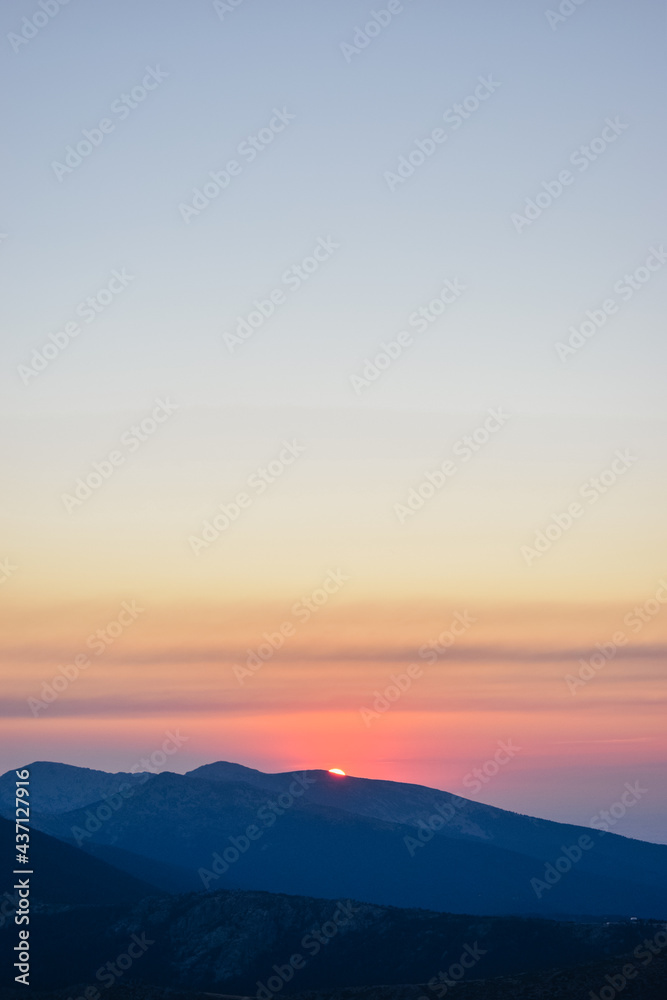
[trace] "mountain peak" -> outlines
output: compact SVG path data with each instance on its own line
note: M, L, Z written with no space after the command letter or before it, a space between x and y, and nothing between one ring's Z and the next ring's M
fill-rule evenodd
M35 761L30 764L24 765L31 775L30 799L33 810L38 813L51 814L82 806L105 798L117 792L121 785L137 780L140 773L123 772L111 773L102 770L51 761ZM15 768L0 776L0 814L13 815Z

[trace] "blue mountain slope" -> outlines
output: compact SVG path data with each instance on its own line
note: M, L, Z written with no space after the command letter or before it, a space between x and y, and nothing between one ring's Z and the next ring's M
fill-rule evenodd
M523 815L421 785L348 776L341 778L324 771L307 771L307 775L316 779L307 794L308 802L347 811L354 814L419 828L434 827L436 836L490 843L543 861L556 860L562 852L562 847L574 845L581 835L590 835L596 848L586 855L585 867L605 875L609 861L621 866L624 878L655 880L667 889L667 847L634 840L616 835ZM292 776L291 772L268 774L236 764L218 762L188 772L188 776L219 782L242 781L270 792L287 787ZM446 821L440 826L438 817Z
M135 773L123 772L113 773L54 762L39 761L27 766L31 774L30 799L32 808L41 813L57 813L84 806L118 792L119 788L126 786L137 787L151 777L147 772ZM11 770L0 776L0 816L14 817L15 770Z
M320 771L303 773L300 783L291 774L254 777L252 781L206 780L197 775L159 774L140 787L115 810L104 809L104 822L95 822L98 806L33 819L39 827L58 837L111 846L195 872L204 869L202 887L258 889L329 898L351 897L370 902L454 912L560 915L565 914L667 916L667 848L571 826L540 821L458 799L457 818L470 810L465 824L442 821L437 834L422 826L443 802L451 804L451 795L416 786L351 778L340 779ZM584 836L590 838L591 848L551 885L544 881L546 865L555 863ZM380 819L367 812L382 810L394 820ZM540 879L544 888L537 894L532 879Z
M30 836L30 870L34 872L30 879L31 903L70 904L97 904L102 900L109 903L130 903L148 896L158 896L161 892L145 878L137 878L40 831L32 830ZM0 894L3 899L2 917L6 918L15 902L14 885L21 876L13 875L9 865L5 865L0 876ZM13 859L15 851L15 825L7 819L0 817L0 851L4 859Z

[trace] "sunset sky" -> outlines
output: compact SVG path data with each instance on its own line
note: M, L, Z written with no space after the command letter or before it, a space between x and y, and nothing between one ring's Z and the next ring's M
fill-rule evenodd
M358 0L224 3L159 1L67 4L28 40L16 41L28 7L13 0L1 8L5 137L14 158L5 167L0 219L4 333L0 393L3 487L0 574L4 687L1 770L44 758L119 771L148 756L174 727L189 739L167 766L180 772L220 758L272 770L337 766L352 774L419 782L465 794L461 781L509 739L522 749L475 797L538 816L586 823L638 779L650 790L616 831L666 843L667 787L663 775L667 614L664 294L667 270L664 188L664 4L658 0L582 4L565 21L550 25L546 5L490 0L410 0L357 52L349 49L375 8ZM408 689L372 720L361 711L416 663ZM433 662L424 647L458 622L458 632ZM600 648L610 655L580 686L571 680ZM569 351L556 347L597 317L598 330ZM214 197L194 193L232 162L237 162ZM264 666L243 676L247 660L270 643ZM43 702L44 690L68 665L55 700ZM253 328L238 324L260 308L273 313ZM89 156L65 152L86 138L95 137Z

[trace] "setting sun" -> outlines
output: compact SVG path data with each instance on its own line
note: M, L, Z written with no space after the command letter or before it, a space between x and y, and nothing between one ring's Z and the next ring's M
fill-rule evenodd
M345 772L341 769L337 768L332 768L327 772L330 773L345 776Z

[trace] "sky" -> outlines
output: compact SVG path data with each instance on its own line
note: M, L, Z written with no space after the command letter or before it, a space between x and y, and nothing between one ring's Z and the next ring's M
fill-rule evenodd
M664 3L653 0L562 3L474 0L309 3L254 0L34 3L10 0L0 11L5 161L0 210L2 297L0 602L4 613L2 771L40 758L119 771L150 755L174 728L188 738L167 767L180 771L222 758L274 771L320 766L465 792L464 777L494 758L500 740L521 748L479 790L480 800L526 813L585 824L638 780L648 789L615 832L665 843L664 721L667 608L664 338L662 318L667 270L664 165Z

